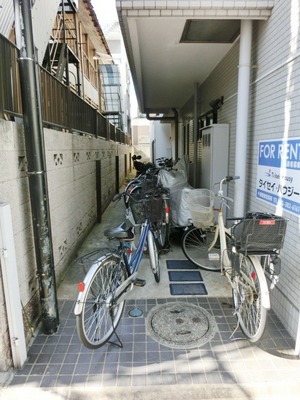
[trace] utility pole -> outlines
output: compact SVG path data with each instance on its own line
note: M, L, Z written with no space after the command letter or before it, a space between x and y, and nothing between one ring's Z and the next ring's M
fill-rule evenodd
M45 151L42 118L40 84L36 53L33 39L32 16L31 14L32 0L14 0L15 14L15 24L17 45L20 52L19 64L23 114L23 119L28 167L28 174L31 203L32 220L34 235L36 260L37 264L37 274L39 282L40 296L42 311L42 329L44 334L52 334L56 332L58 328L59 322L55 275L50 218L48 188L46 170Z

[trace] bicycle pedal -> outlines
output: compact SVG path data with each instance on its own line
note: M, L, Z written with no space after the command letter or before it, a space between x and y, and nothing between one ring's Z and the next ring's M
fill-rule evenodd
M146 285L146 280L140 279L135 279L133 282L134 286L142 287Z

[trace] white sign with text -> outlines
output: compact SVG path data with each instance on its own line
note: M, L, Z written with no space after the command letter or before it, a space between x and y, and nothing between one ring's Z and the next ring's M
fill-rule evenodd
M256 194L256 197L260 199L276 206L280 206L284 209L293 214L300 215L300 138L292 138L287 140L259 141Z

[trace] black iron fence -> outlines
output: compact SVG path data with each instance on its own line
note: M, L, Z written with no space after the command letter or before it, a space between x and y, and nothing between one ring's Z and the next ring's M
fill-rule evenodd
M60 128L72 132L88 134L125 144L131 144L131 138L124 132L110 123L105 117L62 83L58 80L42 67L38 67L40 72L42 112L42 117L44 126ZM9 41L0 34L0 118L18 116L22 117L22 108L20 84L18 61L18 49Z

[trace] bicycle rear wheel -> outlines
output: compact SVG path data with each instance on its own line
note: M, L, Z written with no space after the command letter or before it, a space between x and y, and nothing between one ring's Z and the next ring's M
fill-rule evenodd
M255 266L249 256L240 255L240 272L234 278L233 301L237 316L241 329L250 342L255 343L261 338L264 332L266 323L267 311L262 304L262 295L260 277L256 270Z
M118 304L114 304L114 290L127 278L127 271L119 256L111 253L98 260L96 265L92 266L95 270L88 273L84 283L85 287L82 302L82 312L76 316L77 332L84 346L91 349L97 349L107 342L114 332L121 318L125 303L125 301Z
M165 199L162 202L163 209L162 212L162 216L161 220L157 221L154 225L156 236L157 242L159 249L165 249L169 247L170 223L169 225L169 223L170 215L169 217L170 210L169 200Z
M193 226L186 230L182 238L181 244L183 252L188 259L193 263L200 268L211 271L221 271L220 258L220 248L219 241L217 241L214 247L209 251L209 248L214 239L214 228L204 229L197 228Z
M150 264L156 283L160 282L160 266L157 247L154 237L154 236L151 230L149 230L147 234L147 242L149 254Z

